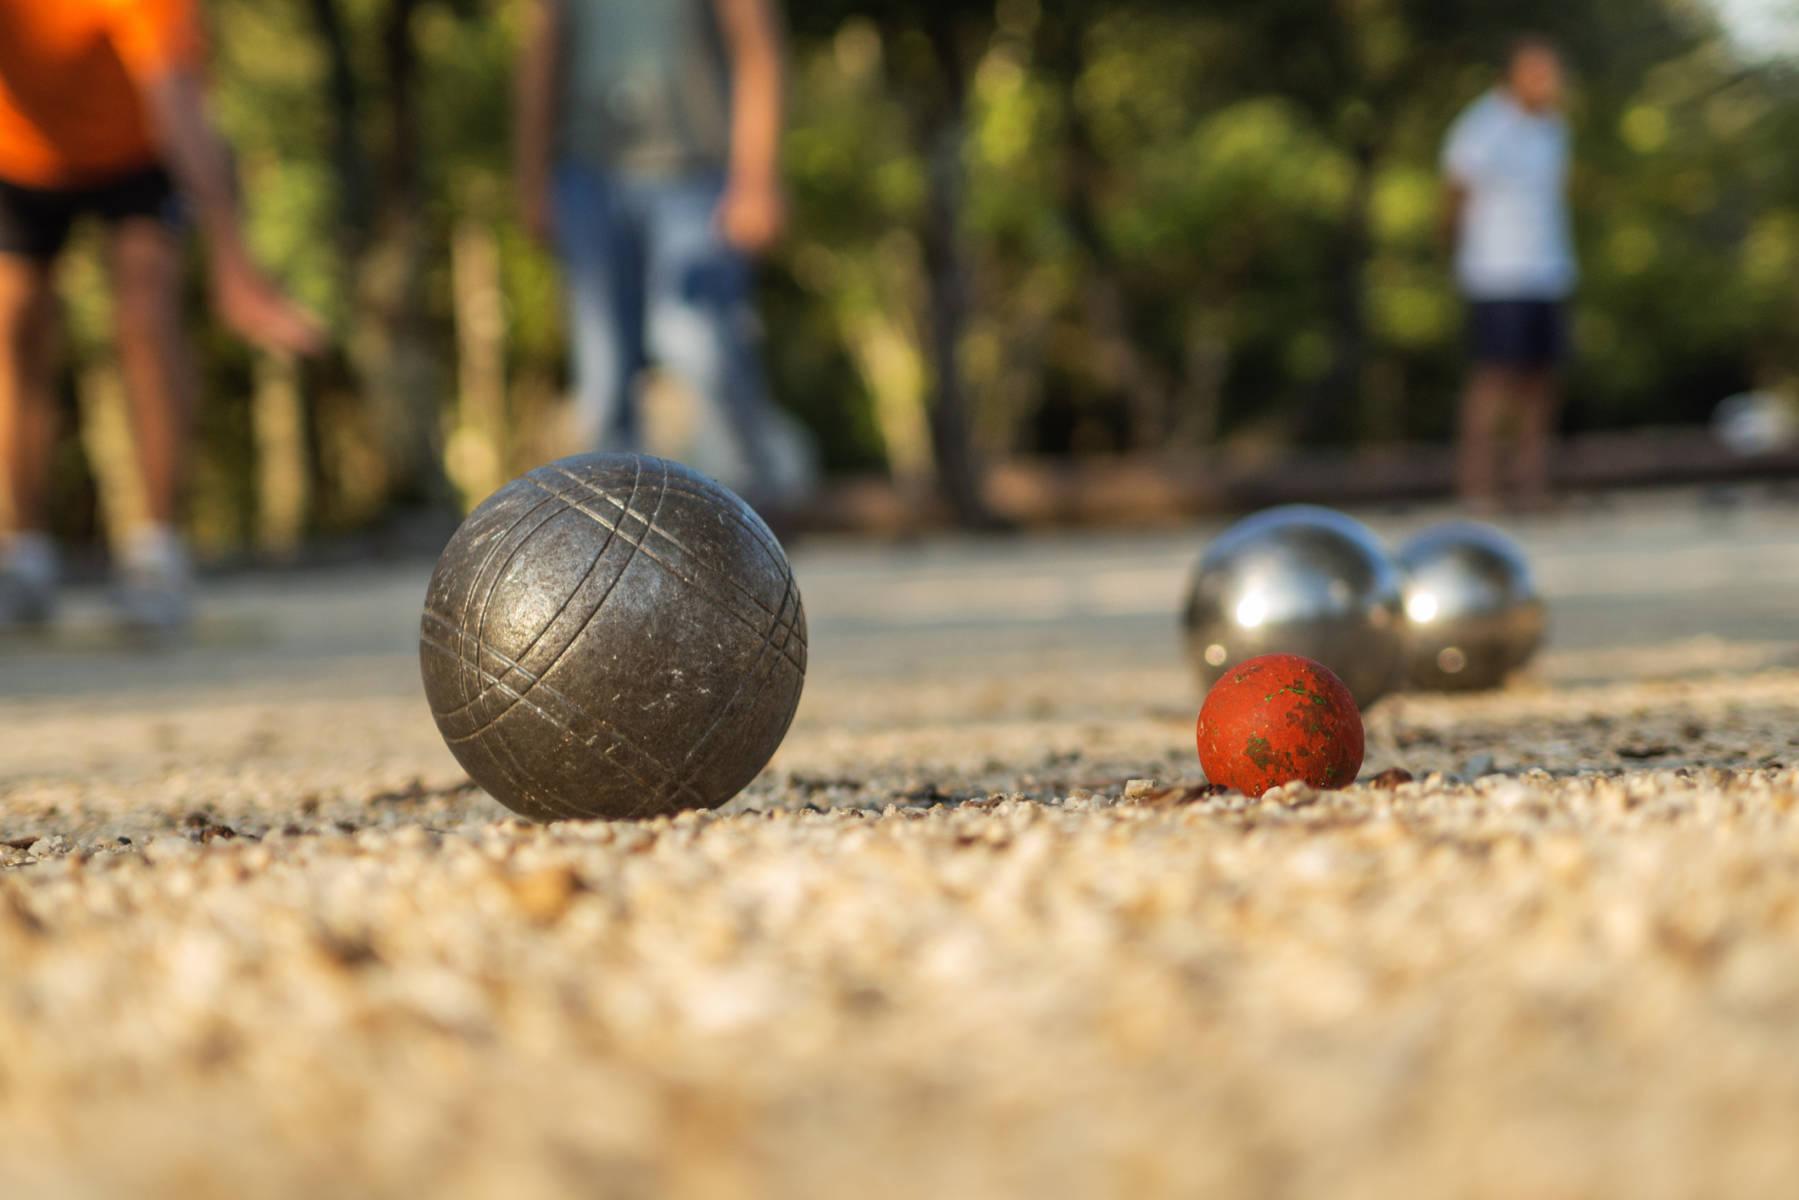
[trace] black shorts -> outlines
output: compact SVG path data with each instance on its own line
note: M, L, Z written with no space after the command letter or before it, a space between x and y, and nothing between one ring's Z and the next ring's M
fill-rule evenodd
M1568 357L1569 343L1565 303L1553 300L1482 300L1469 303L1469 333L1472 357L1479 364L1531 369L1549 368L1560 364Z
M0 253L44 262L53 259L65 245L77 218L95 216L110 225L134 218L149 218L179 230L185 223L182 206L167 174L159 165L141 168L102 183L67 189L29 188L0 179Z

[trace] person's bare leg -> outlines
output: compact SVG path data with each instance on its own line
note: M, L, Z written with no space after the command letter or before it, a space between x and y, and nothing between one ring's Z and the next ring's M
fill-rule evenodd
M1469 380L1461 405L1457 460L1458 490L1463 502L1477 511L1489 511L1497 501L1498 429L1512 392L1513 378L1504 368L1482 365L1475 368Z
M155 525L171 529L176 522L193 409L193 383L180 308L181 252L178 237L154 220L122 221L114 231L111 250L118 355L133 425L149 520Z
M118 353L133 425L146 502L148 525L127 535L120 548L118 601L124 622L132 629L155 635L174 633L191 620L190 571L186 549L176 529L193 410L194 382L180 309L181 256L178 238L156 221L139 219L122 222L115 228L111 250Z
M0 499L0 632L39 626L51 619L58 573L55 550L47 534L50 469L56 429L55 364L58 318L50 263L21 256L0 254L0 485L6 492Z
M58 320L50 263L0 254L0 477L7 489L6 503L0 505L0 538L20 532L41 532L46 528L49 479L56 425L55 374Z
M1551 459L1557 430L1560 407L1560 390L1558 374L1552 369L1546 368L1521 374L1517 379L1518 445L1516 456L1516 484L1519 504L1528 511L1542 511L1552 500Z

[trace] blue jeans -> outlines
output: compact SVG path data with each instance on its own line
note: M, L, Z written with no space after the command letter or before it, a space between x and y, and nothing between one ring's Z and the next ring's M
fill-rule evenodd
M749 496L773 488L767 436L766 399L752 301L750 263L718 233L714 217L724 184L715 176L663 179L632 178L566 162L558 166L555 179L555 226L566 291L574 361L576 420L582 443L601 450L638 450L641 444L640 422L633 400L633 384L651 360L671 371L687 385L710 416L726 421L749 473Z

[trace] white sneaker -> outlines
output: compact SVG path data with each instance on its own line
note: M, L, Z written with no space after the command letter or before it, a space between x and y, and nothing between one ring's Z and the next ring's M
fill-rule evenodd
M59 571L56 550L50 539L41 533L19 533L0 540L0 632L41 627L49 622L54 612Z
M114 601L123 625L131 631L150 634L173 634L186 628L193 620L192 567L184 542L174 531L162 526L150 526L131 536L120 551Z

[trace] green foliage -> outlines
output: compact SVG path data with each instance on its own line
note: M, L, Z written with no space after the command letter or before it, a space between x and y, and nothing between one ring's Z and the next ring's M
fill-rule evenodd
M1489 84L1508 34L1523 26L1561 37L1576 71L1577 222L1586 278L1579 302L1575 421L1585 426L1700 420L1728 390L1793 378L1799 354L1799 89L1786 69L1733 56L1705 8L1687 0L1220 0L1202 5L1174 0L824 0L792 5L794 100L787 158L796 229L763 276L770 365L780 400L816 430L832 468L922 470L925 381L927 138L949 95L966 96L966 205L959 224L972 270L972 314L962 353L979 437L991 452L1084 452L1283 437L1349 363L1338 437L1435 437L1446 433L1459 372L1460 313L1438 237L1437 147L1452 116ZM455 406L455 318L448 250L457 221L477 220L498 234L508 375L546 387L565 373L555 271L517 224L509 172L512 62L520 4L438 0L214 0L212 12L217 107L236 144L257 247L351 345L375 329L397 329L427 349L444 421ZM321 522L366 520L382 502L333 499L370 473L354 456L331 459L332 430L366 420L385 400L378 368L392 341L315 373L312 400ZM205 504L248 504L246 394L254 374L246 351L214 335L202 340L212 413L202 421ZM397 238L415 239L413 266L385 301L368 288ZM395 78L396 30L417 57L411 76ZM92 309L98 272L78 273L77 308ZM335 15L342 36L335 60L320 14ZM515 421L542 420L541 406L515 401ZM249 522L212 520L239 537Z

